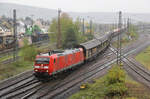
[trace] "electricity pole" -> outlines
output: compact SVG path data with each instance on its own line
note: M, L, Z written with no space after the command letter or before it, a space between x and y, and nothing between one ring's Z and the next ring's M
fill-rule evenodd
M119 15L119 20L118 27L119 31L118 38L117 51L117 64L120 65L121 65L121 45L122 47L121 42L121 35L122 21L122 12L120 10Z
M122 38L122 34L120 30L120 36L119 34L120 37L120 66L122 62L121 58L122 54L122 53L121 50L122 51L121 47L122 49L122 43L121 42ZM118 26L121 31L122 25L122 12L120 10L119 15L119 26Z
M58 28L57 41L57 48L60 48L61 46L61 30L60 17L61 10L59 8L58 10Z
M14 40L14 47L13 60L16 61L17 55L18 44L17 43L17 30L16 17L16 10L14 8L13 13L13 26Z

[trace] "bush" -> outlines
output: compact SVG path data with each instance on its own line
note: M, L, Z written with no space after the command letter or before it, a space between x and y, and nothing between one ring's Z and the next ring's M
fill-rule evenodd
M105 86L106 86L104 90L105 95L113 97L111 96L120 96L124 95L127 91L127 88L125 84L125 77L126 79L125 72L118 66L114 66L109 72L107 76L106 74L105 82Z
M124 83L114 83L116 84L112 84L106 87L105 91L104 89L105 95L113 97L111 96L122 96L126 93L127 89Z
M37 54L38 53L35 47L33 46L30 46L23 48L21 52L21 56L23 60L28 61L34 61L35 57Z
M109 72L107 76L106 77L106 83L107 85L117 83L124 83L125 81L125 72L118 66L114 66Z

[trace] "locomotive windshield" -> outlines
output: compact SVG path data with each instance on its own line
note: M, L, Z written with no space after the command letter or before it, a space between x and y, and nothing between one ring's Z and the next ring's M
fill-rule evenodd
M50 58L46 58L42 57L43 58L36 58L35 63L38 64L49 64Z

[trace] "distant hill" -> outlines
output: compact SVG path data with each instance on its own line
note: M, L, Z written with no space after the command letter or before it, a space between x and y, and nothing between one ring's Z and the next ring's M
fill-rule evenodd
M17 17L22 18L26 17L27 16L32 16L33 14L33 18L42 18L47 20L50 19L48 20L52 19L52 18L57 16L57 10L48 9L44 8L33 7L24 5L13 4L9 3L0 3L0 16L3 15L5 15L9 17L13 17L12 16L13 9L16 9L17 11Z
M27 16L32 16L32 14L34 19L37 18L42 18L46 20L50 20L55 17L57 17L57 10L53 9L42 8L34 7L23 5L14 4L8 3L0 3L0 16L5 15L9 17L12 17L12 10L15 9L17 10L17 17L21 18L25 18ZM89 20L88 16L89 16L95 21L99 23L116 23L118 19L118 13L116 12L117 13L111 12L90 12L86 13L72 12L67 12L74 19L78 17L82 17L83 19L83 17ZM150 13L144 13L146 14L141 13L135 14L137 13L123 13L123 17L125 18L129 18L127 17L134 19L131 21L137 21L150 22Z

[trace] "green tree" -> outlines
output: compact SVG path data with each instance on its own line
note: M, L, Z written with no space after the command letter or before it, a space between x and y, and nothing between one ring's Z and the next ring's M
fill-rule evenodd
M71 45L67 43L69 43L73 44L71 43L76 42L76 44L85 42L86 41L93 39L93 35L92 35L88 33L86 34L88 35L83 35L82 30L81 32L81 27L82 23L81 23L79 18L76 19L76 21L73 21L71 17L68 17L70 16L66 13L62 13L60 18L61 30L61 34L62 46L63 44L62 48L64 48L69 47L69 48L74 46L75 44L73 46L69 46ZM49 33L50 38L50 42L53 43L57 41L58 29L58 22L57 18L54 18L51 23L49 30L50 34ZM69 37L74 37L75 40L72 42L69 41L74 39L71 38ZM70 33L70 34L68 33L69 31ZM72 32L74 33L71 33Z
M34 61L36 54L37 56L37 51L35 46L31 45L28 44L28 40L26 39L24 39L24 47L21 49L20 54L21 58L22 56L22 60L27 61Z
M49 34L50 42L52 43L56 42L57 38L57 28L58 30L57 26L57 22L56 18L54 18L51 23L50 27L48 31L51 32Z
M66 35L67 33L65 32L67 32L69 27L74 27L74 23L73 22L71 17L68 17L70 16L66 13L62 13L60 18L61 28L61 36L62 44L64 44L66 38L64 37L68 37ZM50 34L49 35L51 40L49 40L53 43L57 41L58 29L58 20L55 18L54 18L51 23L49 30ZM72 28L74 29L76 28ZM78 31L77 29L76 31Z
M75 28L74 30L75 27L69 27L66 32L65 39L63 45L64 48L71 48L75 47L78 43L77 37L75 32Z
M124 96L122 95L126 94L127 90L127 88L125 84L125 78L126 78L124 70L120 67L118 66L114 66L108 73L107 77L106 75L105 85L106 87L105 88L105 92L104 90L105 94L106 95L111 97L119 95L120 96Z

